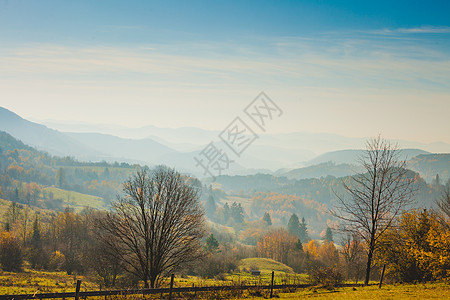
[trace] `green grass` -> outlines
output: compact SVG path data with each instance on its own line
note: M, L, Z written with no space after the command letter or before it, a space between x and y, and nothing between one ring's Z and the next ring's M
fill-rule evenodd
M285 273L290 274L295 274L292 268L286 265L271 259L265 258L247 258L241 260L238 265L240 271L248 270L248 271L256 269L262 272L267 272L271 273L272 271Z
M42 188L42 192L46 191L47 197L50 192L53 193L53 199L62 199L65 206L73 207L77 210L80 210L86 207L90 207L96 209L106 209L106 207L103 198L86 194L84 194L72 191L69 191L53 187L46 187Z
M275 297L285 299L303 299L307 298L322 299L450 299L450 285L445 283L427 283L425 284L409 284L385 285L380 289L375 285L365 287L347 288L334 288L314 287L302 289L289 293L282 290L274 290ZM78 276L68 275L63 272L49 272L26 269L20 273L0 272L0 294L15 294L55 292L74 292L77 278L82 280L81 291L92 291L100 289L94 276ZM269 284L265 280L261 283L258 278L247 273L229 275L225 281L210 279L203 279L192 276L176 276L174 286L178 287L187 286L205 286L239 284ZM263 290L259 296L255 291L243 291L239 296L235 295L203 293L198 293L199 299L208 299L215 296L219 299L268 299L269 290ZM275 271L276 284L283 283L280 279L291 279L290 284L295 276L301 277L305 275L291 274L280 271ZM263 266L270 267L271 263L259 261L258 263ZM159 294L145 297L159 299ZM262 276L270 276L269 272L262 272ZM168 278L163 286L167 287L169 282ZM129 296L125 299L133 299L138 297ZM117 299L124 299L118 295Z
M221 225L221 224L213 222L209 220L206 221L208 227L219 232L230 234L234 236L236 233L235 229L233 227Z
M375 285L365 287L349 288L318 288L314 287L301 290L294 293L290 293L276 292L277 297L284 299L303 299L307 298L322 299L387 299L450 299L450 285L443 283L428 283L424 284L413 284L385 285L380 289ZM263 297L256 297L252 299L266 299Z
M75 289L75 285L77 278L82 280L81 291L90 290L99 290L99 286L95 281L95 277L67 275L65 272L48 272L25 269L24 271L19 273L5 272L0 272L0 294L22 294L39 292L37 293L56 292L73 292Z

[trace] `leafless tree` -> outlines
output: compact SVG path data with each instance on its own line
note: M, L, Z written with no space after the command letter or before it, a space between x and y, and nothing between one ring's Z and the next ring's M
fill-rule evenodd
M436 203L439 209L443 214L442 216L441 214L441 220L443 225L448 227L449 226L447 221L450 217L450 185L447 184L444 188L444 192L443 190L441 197L436 201Z
M343 183L348 196L336 195L339 203L331 213L347 223L348 230L353 234L359 235L368 245L365 284L368 284L373 260L373 255L377 248L377 244L380 238L390 226L399 212L412 202L413 191L412 186L413 179L405 167L406 162L399 159L400 152L397 145L392 144L379 136L370 140L366 144L366 150L360 159L365 172L351 177L349 181Z
M354 279L356 283L362 277L362 273L364 269L364 249L362 244L358 236L353 236L348 232L341 241L342 247L340 252L343 258L347 273L347 280Z
M117 201L113 203L113 211L108 213L98 222L103 233L102 238L105 244L109 246L116 258L121 260L125 270L143 281L145 288L158 286L163 277L197 260L202 255L200 241L204 234L204 213L198 201L199 193L197 189L187 183L186 179L174 170L163 167L159 167L152 172L139 171L130 179L124 183L124 197L119 197Z

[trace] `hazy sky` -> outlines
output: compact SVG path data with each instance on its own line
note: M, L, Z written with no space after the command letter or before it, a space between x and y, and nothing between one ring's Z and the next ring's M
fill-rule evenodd
M269 125L269 132L290 132L294 131L329 132L349 136L372 136L380 133L387 137L425 142L440 141L450 142L450 1L167 1L40 1L0 0L0 105L33 120L60 120L118 124L130 127L153 125L164 127L192 126L220 130L227 126L260 91L265 91L284 111L283 116Z

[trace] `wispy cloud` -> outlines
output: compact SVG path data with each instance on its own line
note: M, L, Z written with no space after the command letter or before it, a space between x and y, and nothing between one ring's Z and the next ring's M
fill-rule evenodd
M407 34L449 34L450 32L450 27L445 27L447 26L442 27L424 26L420 27L405 28L389 29L385 28L387 29L376 30L366 31L367 33L385 35Z

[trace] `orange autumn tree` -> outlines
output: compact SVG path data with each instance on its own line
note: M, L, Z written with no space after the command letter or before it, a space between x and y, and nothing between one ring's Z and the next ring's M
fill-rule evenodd
M288 258L289 252L295 248L298 241L297 237L291 234L285 229L276 229L270 231L266 234L258 241L257 246L257 252L260 257L270 258L275 260L286 264L288 262Z
M318 258L324 265L329 266L337 266L339 262L339 253L336 248L333 242L329 242L325 240L322 244L318 249Z

